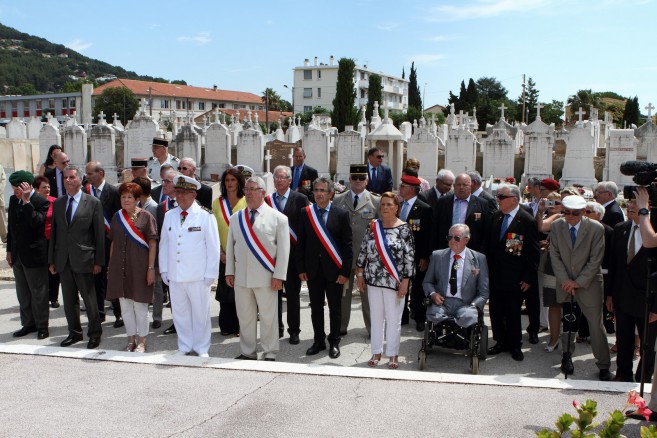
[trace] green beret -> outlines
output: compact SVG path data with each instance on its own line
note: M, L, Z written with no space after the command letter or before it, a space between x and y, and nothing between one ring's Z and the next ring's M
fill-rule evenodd
M32 173L23 170L19 170L12 173L9 177L9 181L12 186L18 187L21 183L26 182L31 185L32 185L34 181L34 177Z

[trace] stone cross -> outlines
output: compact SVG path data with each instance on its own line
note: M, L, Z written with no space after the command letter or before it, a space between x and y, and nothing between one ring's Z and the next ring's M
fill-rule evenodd
M144 98L141 99L140 112L143 114L145 114L146 104L146 99Z
M104 124L105 122L105 115L103 111L101 111L98 115L98 121L100 124Z
M52 118L53 118L50 112L47 112L46 117L48 125L49 124L51 124Z
M464 114L462 109L461 111L460 109L458 116L457 117L457 121L458 119L459 123L463 123Z
M235 114L235 119L236 123L240 123L240 113L238 109Z
M545 106L538 103L535 106L535 107L537 110L537 112L536 119L540 120L541 119L540 114L540 110Z
M270 173L270 162L272 158L272 156L270 150L268 149L266 154L264 158L265 158L266 164L266 172L269 173Z
M652 110L656 108L651 104L653 103L649 103L645 108L648 112L648 120L651 121L652 115Z
M214 122L217 123L219 122L219 114L218 107L215 107L213 114L214 114Z
M289 152L288 157L290 161L290 167L294 166L293 165L293 160L294 154L293 156L294 149L290 149L290 154Z
M500 119L503 120L505 119L504 111L506 108L503 103L502 103L500 107L497 108L501 110L501 115Z
M583 121L583 115L586 114L586 113L581 106L580 108L579 106L579 110L574 114L578 115L579 119L578 121L581 122Z
M113 113L113 123L116 124L116 123L119 119L119 116L115 113Z

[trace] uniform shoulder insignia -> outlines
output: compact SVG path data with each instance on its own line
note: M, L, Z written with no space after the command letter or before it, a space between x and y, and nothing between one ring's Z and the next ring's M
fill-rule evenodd
M211 214L213 214L213 211L212 210L207 208L203 206L200 206L202 210L203 210Z
M172 156L172 161L180 162L180 159L178 157Z
M381 197L381 195L377 193L371 192L369 192L371 196L377 197Z
M149 156L148 161L152 161L156 158L154 157L150 157Z

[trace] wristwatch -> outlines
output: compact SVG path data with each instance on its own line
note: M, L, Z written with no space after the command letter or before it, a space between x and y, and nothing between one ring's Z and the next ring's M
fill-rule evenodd
M650 213L650 211L646 208L642 208L638 210L638 215L640 216L649 215Z

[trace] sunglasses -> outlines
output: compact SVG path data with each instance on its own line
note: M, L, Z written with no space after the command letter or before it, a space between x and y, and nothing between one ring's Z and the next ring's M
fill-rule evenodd
M69 160L63 160L59 162L63 163L68 163L71 161Z
M354 181L364 181L368 178L365 176L351 176L351 180Z
M456 242L458 243L461 242L462 239L465 239L465 237L459 236L447 235L446 237L448 241L451 241L452 239Z
M507 195L497 194L496 197L497 199L502 200L509 198L513 198L517 196L511 195Z
M575 211L567 210L562 210L562 214L570 216L579 216L582 214L583 210L573 210Z
M386 156L382 155L377 155L376 158L381 159L382 159Z
M193 168L188 167L183 167L185 166L179 168L182 170L189 170Z
M587 210L589 209L583 211L587 214L591 214L595 212L592 210Z

